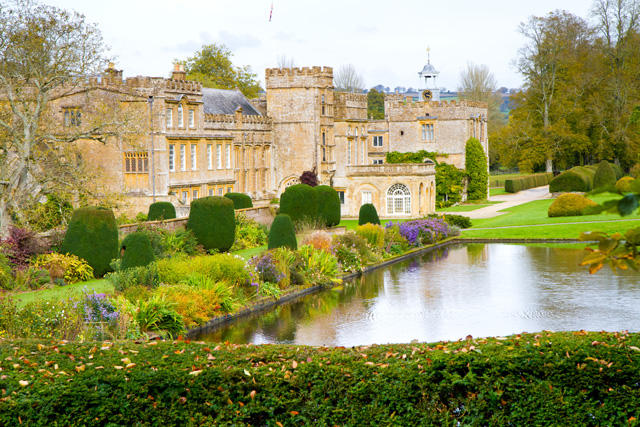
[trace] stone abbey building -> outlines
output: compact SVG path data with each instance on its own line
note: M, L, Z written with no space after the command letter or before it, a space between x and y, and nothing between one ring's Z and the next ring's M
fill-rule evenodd
M100 78L91 78L90 85L102 92L137 100L140 116L146 114L148 133L140 135L134 143L101 144L94 142L83 143L83 157L101 168L107 185L113 190L126 193L134 211L144 211L153 198L171 201L179 208L200 197L235 191L252 196L255 205L266 204L298 180L303 171L316 169L320 183L333 186L340 193L343 216L357 216L361 204L374 203L380 216L391 217L424 215L435 211L435 164L427 158L423 164L385 164L386 152L423 150L449 154L445 161L464 169L465 142L471 137L478 137L487 153L487 104L472 102L440 102L435 82L436 70L429 63L420 74L426 83L421 101L394 94L385 96L385 120L367 119L367 95L334 92L332 67L266 69L266 94L255 100L248 100L238 91L203 88L199 82L186 81L184 71L177 66L171 78L134 77L123 79L122 72L111 65ZM82 126L79 118L96 98L80 92L61 101L57 112L66 126Z

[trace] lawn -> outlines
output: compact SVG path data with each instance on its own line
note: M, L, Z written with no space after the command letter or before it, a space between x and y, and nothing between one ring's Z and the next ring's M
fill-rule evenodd
M617 215L607 214L548 218L547 213L549 207L554 199L546 199L534 201L506 209L506 214L491 218L473 220L473 228L464 230L461 236L470 238L578 238L581 232L596 231L603 231L608 233L621 232L640 226L640 214L637 213L623 218ZM589 197L598 203L615 198L617 195L606 194Z
M492 202L480 204L463 204L446 208L442 208L437 210L438 213L459 212L468 212L493 205L495 204L502 203L501 201L495 201L497 202Z
M17 294L14 297L20 306L33 301L36 299L43 300L58 300L67 298L80 296L86 290L87 293L113 293L114 291L112 284L105 279L95 279L90 281L77 283L61 287L57 287L50 289L45 289L36 291Z
M499 187L501 188L490 188L489 191L490 196L494 196L498 195L507 194L506 189L505 191L504 187Z

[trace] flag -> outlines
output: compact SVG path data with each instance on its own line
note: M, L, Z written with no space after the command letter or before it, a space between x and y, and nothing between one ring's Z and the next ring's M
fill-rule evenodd
M273 1L272 1L270 13L269 22L271 22L273 9Z

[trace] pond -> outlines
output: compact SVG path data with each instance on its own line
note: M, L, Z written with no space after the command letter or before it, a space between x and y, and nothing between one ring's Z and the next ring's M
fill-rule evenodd
M347 346L389 343L429 342L460 339L470 335L474 337L496 336L545 330L640 331L640 274L632 271L624 271L615 276L607 266L593 276L579 264L585 252L580 246L531 246L507 244L458 244L436 250L418 257L370 272L342 286L313 294L260 315L247 318L197 338L209 341L227 341L235 343L285 343L321 346Z

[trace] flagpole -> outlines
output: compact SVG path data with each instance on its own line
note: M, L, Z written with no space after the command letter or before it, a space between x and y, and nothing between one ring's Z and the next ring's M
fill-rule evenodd
M272 34L272 53L273 55L274 67L277 67L278 62L277 61L276 53L275 40L275 29L273 24L271 23L272 19L274 1L272 0L269 18L269 23L271 24Z

